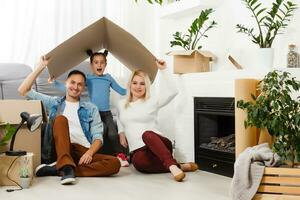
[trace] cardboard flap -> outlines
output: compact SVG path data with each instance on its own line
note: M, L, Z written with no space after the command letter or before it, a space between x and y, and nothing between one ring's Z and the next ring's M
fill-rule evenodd
M157 69L155 61L156 58L152 55L152 53L148 50L134 37L123 29L112 22L106 19L105 24L106 25L107 37L108 46L107 47L108 51L112 53L115 57L132 71L137 70L142 70L148 74L152 82L153 82L157 73Z
M1 100L0 103L0 122L14 124L19 124L21 121L20 113L23 112L27 112L30 114L42 114L41 103L41 101L37 100L29 100L31 101L25 100Z
M209 57L211 62L212 61L217 57L214 54L209 51L203 50L177 50L175 51L171 51L166 53L166 55L175 56L179 55L186 56L192 55L195 51L196 52L206 57Z
M199 53L206 57L209 57L210 59L210 61L212 61L216 59L216 56L212 53L209 51L198 51Z
M106 41L104 28L104 21L105 20L101 19L73 36L53 49L53 50L46 54L46 57L50 59L48 66L48 70L50 75L56 77L56 78L68 70L77 65L89 57L86 52L87 49L92 49L93 51L97 51L101 49L106 47L104 42Z
M104 17L94 23L76 34L58 46L47 54L46 57L51 57L48 66L49 74L57 78L59 76L68 70L85 60L89 56L85 53L87 49L91 49L96 52L104 48L108 50L113 55L118 59L127 67L131 70L135 70L139 69L145 71L149 76L152 82L154 80L157 72L157 68L155 62L155 56L152 55L150 51L145 48L138 40L129 33L106 18Z

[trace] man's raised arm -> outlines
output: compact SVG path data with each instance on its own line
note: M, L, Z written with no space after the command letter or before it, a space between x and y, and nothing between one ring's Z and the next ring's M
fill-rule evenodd
M19 85L18 91L21 96L26 96L27 92L30 91L31 88L34 82L39 75L46 67L48 65L49 59L46 59L45 56L42 56L39 63L37 68L27 76L20 86Z

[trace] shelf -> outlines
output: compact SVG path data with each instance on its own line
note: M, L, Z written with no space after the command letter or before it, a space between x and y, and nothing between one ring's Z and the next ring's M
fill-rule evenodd
M220 0L180 0L182 1L178 1L165 5L163 5L160 9L160 18L163 19L174 19L184 17L191 14L200 13L201 10L207 8L213 8L218 7L216 6L220 4Z

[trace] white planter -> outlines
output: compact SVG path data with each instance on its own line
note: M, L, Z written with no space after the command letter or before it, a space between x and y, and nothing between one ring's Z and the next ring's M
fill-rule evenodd
M29 188L31 181L31 177L25 178L20 177L20 185L23 189L28 188Z
M257 48L250 48L250 47L247 49L242 49L238 52L234 52L233 55L242 66L245 69L253 71L266 73L270 71L274 68L273 64L274 58L274 49L272 48L261 48L255 47Z
M253 70L262 71L270 72L273 68L274 54L274 49L272 48L259 48L253 51L251 58L250 56L250 65Z

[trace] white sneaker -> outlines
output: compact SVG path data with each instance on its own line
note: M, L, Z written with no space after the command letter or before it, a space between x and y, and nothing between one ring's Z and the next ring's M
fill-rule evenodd
M126 157L124 153L118 153L116 157L118 158L121 164L121 167L128 167L129 166L129 162L128 162Z

